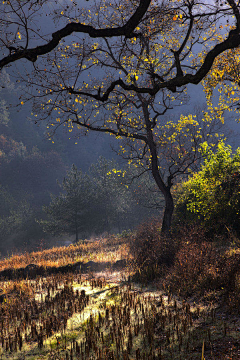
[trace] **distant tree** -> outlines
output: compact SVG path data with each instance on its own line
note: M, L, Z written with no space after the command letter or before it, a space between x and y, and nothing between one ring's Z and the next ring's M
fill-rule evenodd
M57 192L56 179L65 173L65 166L59 153L52 151L46 152L44 153L38 150L36 147L29 151L22 142L17 142L12 139L2 135L0 135L0 184L8 189L11 194L16 200L21 201L25 198L31 205L40 207L48 202L50 198L49 193L52 192Z
M49 206L45 206L44 209L49 219L40 221L45 231L54 234L74 234L76 242L79 240L79 234L89 229L89 224L94 220L92 219L93 213L93 208L94 204L93 199L94 196L91 182L89 176L85 175L73 165L71 169L60 185L62 192L57 196L52 196L52 200Z
M0 101L0 125L4 125L7 126L10 120L9 117L9 112L7 108L7 104L5 100L3 99L1 100Z
M137 168L129 165L121 168L115 160L110 160L100 157L96 164L91 165L88 173L91 178L96 193L95 204L96 213L95 222L98 218L99 226L98 231L109 231L116 230L120 231L133 228L138 225L141 221L157 214L156 209L160 207L155 204L161 201L154 182L147 173L143 174L139 173ZM155 193L151 192L154 187Z
M8 215L11 209L17 205L16 202L12 196L7 189L0 185L0 217L3 217Z
M4 187L0 185L0 253L4 252L3 251L3 247L6 247L7 237L9 233L9 228L7 218L10 214L11 209L15 206L16 206L16 203L10 193Z
M61 187L63 191L57 196L52 196L52 201L49 206L43 207L46 213L48 218L40 221L46 232L57 234L63 233L76 235L76 241L81 236L87 236L93 234L100 234L104 232L114 232L132 228L137 225L140 221L149 217L154 214L154 210L145 208L139 204L139 194L136 194L136 190L138 181L132 183L132 178L136 177L130 167L123 169L114 161L100 157L97 163L91 165L88 172L84 173L73 166L64 179ZM149 200L150 194L146 189L145 200L145 205ZM145 177L145 185L150 182Z
M18 142L14 140L13 139L1 134L0 137L0 161L4 161L8 162L12 160L15 157L23 157L27 154L27 150L23 143L22 142Z
M99 230L106 231L110 231L115 227L117 228L121 221L124 214L128 213L132 204L132 198L125 179L126 171L122 170L114 160L108 160L100 156L96 164L92 164L88 172L93 184L96 193L95 204L95 208L98 214L97 218L99 225Z
M19 202L13 200L11 196L8 196L11 202L8 205L8 211L6 211L6 207L4 207L5 213L0 215L0 253L5 253L8 251L13 250L13 248L22 249L30 244L33 245L36 240L39 240L39 236L42 237L42 232L39 226L36 224L35 219L36 214L33 210L31 206L25 201ZM0 200L1 200L3 192L2 193L0 189ZM4 198L6 201L6 191L4 191ZM0 205L0 210L2 210L2 206L3 204Z

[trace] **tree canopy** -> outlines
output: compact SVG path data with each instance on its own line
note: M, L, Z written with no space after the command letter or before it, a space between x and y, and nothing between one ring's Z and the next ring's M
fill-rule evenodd
M204 135L200 123L188 116L181 116L178 125L163 122L163 118L173 107L180 106L187 101L186 85L191 84L199 84L211 71L215 60L225 52L237 48L240 43L240 14L238 1L230 0L201 1L191 0L149 1L151 0L99 1L81 6L79 1L58 2L9 0L1 4L0 15L0 25L5 29L1 33L1 52L0 67L8 66L21 59L25 59L22 64L21 73L15 74L27 92L20 98L21 104L30 100L35 102L32 115L37 121L44 120L48 122L48 132L50 138L59 126L64 125L70 136L77 131L85 135L88 131L96 131L113 135L121 141L121 155L129 161L134 162L145 171L151 171L154 179L165 200L165 208L162 229L165 233L169 231L174 207L171 189L175 177L187 172L199 159L198 147ZM210 126L211 116L206 111L202 120ZM27 63L33 64L31 70Z
M38 57L50 53L60 45L61 41L75 34L87 34L92 38L102 38L123 37L127 39L139 38L146 33L150 36L156 34L156 30L165 30L164 25L165 20L178 23L178 32L180 24L184 26L183 31L180 31L181 43L169 47L174 61L174 68L178 70L171 78L159 82L152 91L157 91L161 88L180 86L190 83L199 83L207 74L217 56L226 50L238 47L240 43L239 31L240 27L239 1L231 0L223 1L219 0L207 1L185 0L155 1L147 0L116 2L100 1L93 5L93 12L88 5L83 6L77 1L68 1L62 5L55 1L50 2L46 0L31 1L9 0L1 3L0 25L5 31L1 33L1 43L2 57L0 61L1 68L17 60L24 58L32 62L37 61ZM199 40L205 29L209 28L211 36L215 32L217 26L222 26L217 21L224 18L228 28L223 39L219 41L206 52L202 64L191 68L195 71L184 74L180 66L184 57L183 52L190 50ZM44 17L48 16L47 22L54 21L59 29L50 33L46 29ZM206 45L210 38L205 36L201 41ZM168 26L172 31L172 23ZM232 17L236 23L233 25ZM165 39L165 44L169 41Z

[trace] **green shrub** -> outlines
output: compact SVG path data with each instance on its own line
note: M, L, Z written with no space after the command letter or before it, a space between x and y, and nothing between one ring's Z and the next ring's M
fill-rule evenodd
M226 145L221 141L217 146L215 154L205 142L202 152L206 155L206 159L200 171L196 173L187 181L178 186L175 196L176 200L175 215L175 225L181 223L189 224L190 223L197 223L203 225L209 233L219 233L230 228L240 235L240 149L239 147L233 155L231 147Z

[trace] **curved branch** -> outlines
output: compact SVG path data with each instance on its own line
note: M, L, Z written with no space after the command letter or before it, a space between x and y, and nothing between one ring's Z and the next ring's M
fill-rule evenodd
M71 88L66 90L71 94L87 96L99 101L103 102L107 101L111 93L116 86L121 86L124 90L133 91L137 93L147 93L153 96L157 94L159 90L167 88L173 92L176 92L176 87L181 87L188 84L196 84L200 83L210 70L215 59L219 55L226 50L235 48L240 45L240 36L238 28L230 31L227 39L221 43L216 45L206 56L204 61L202 65L199 69L195 74L190 74L182 75L178 74L173 78L166 81L161 81L164 79L160 79L161 82L156 83L152 88L148 87L138 87L133 84L127 85L129 84L124 83L122 79L117 80L111 83L107 90L101 96L99 89L97 94L93 94L82 91L76 91ZM157 77L157 74L153 74Z
M208 73L211 68L216 57L228 49L232 49L238 47L240 44L240 36L239 29L234 29L229 32L228 38L221 43L216 45L213 49L208 52L202 65L199 69L195 74L187 74L181 77L176 77L159 85L159 89L165 87L179 87L190 83L194 84L198 84Z
M47 44L43 45L30 49L18 49L14 54L10 54L0 60L0 69L7 65L20 59L25 58L31 62L35 62L38 56L46 54L50 52L57 47L60 41L64 38L70 35L75 32L80 33L85 33L94 38L100 37L104 37L125 36L129 38L133 36L137 36L133 32L147 11L150 4L151 0L140 0L139 5L133 15L129 19L126 24L121 27L110 28L100 29L96 29L89 25L85 25L80 23L72 22L68 24L63 28L57 31L52 34L52 39Z
M176 87L181 87L188 84L197 84L201 82L208 73L212 66L215 59L222 53L227 50L237 48L240 44L240 31L237 27L236 29L230 31L228 38L219 44L215 45L213 49L209 51L205 58L203 63L199 69L195 74L188 74L181 76L178 74L173 78L169 80L165 81L161 78L159 83L155 84L154 88L139 88L133 85L128 85L124 84L124 86L119 83L119 85L128 90L133 90L138 93L148 93L153 96L157 94L157 92L161 89L167 88L173 92L176 92ZM152 75L158 78L157 74Z
M84 91L78 90L80 91L69 88L65 89L71 94L77 95L81 95L85 96L90 97L98 101L104 102L107 101L111 93L115 88L115 87L120 86L125 90L131 91L131 90L136 92L139 93L148 93L152 95L156 95L154 94L156 93L154 87L153 89L145 87L141 88L138 87L133 84L127 85L122 79L118 79L118 80L112 82L105 92L101 96L101 88L99 88L97 94L92 94Z
M148 144L148 140L145 136L134 133L133 134L122 131L121 129L116 131L116 130L108 128L98 127L93 126L90 124L83 123L78 121L77 114L76 116L77 120L71 120L72 122L80 126L89 130L99 132L112 134L118 137L133 138L139 140L140 140Z

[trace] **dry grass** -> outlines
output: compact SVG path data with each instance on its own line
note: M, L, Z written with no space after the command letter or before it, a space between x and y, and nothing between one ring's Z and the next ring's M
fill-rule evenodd
M90 360L152 360L156 359L169 360L197 360L201 359L203 340L205 345L204 355L206 360L227 359L238 360L240 353L240 347L238 330L240 323L238 318L231 322L224 318L215 305L210 306L188 302L152 288L142 288L133 284L122 285L110 284L103 279L85 278L79 274L69 274L67 275L56 275L31 281L22 281L19 285L15 282L8 282L9 291L5 301L0 307L2 318L0 325L0 349L1 359L28 360L75 360L79 359ZM18 295L25 293L24 297Z
M29 252L19 255L12 255L0 261L0 271L7 269L14 269L23 268L30 264L46 267L57 267L75 263L81 261L86 262L91 260L97 262L112 262L112 263L127 257L128 251L128 245L124 239L118 236L112 236L107 238L101 238L97 240L81 242L75 245L56 247L46 250L28 253Z

